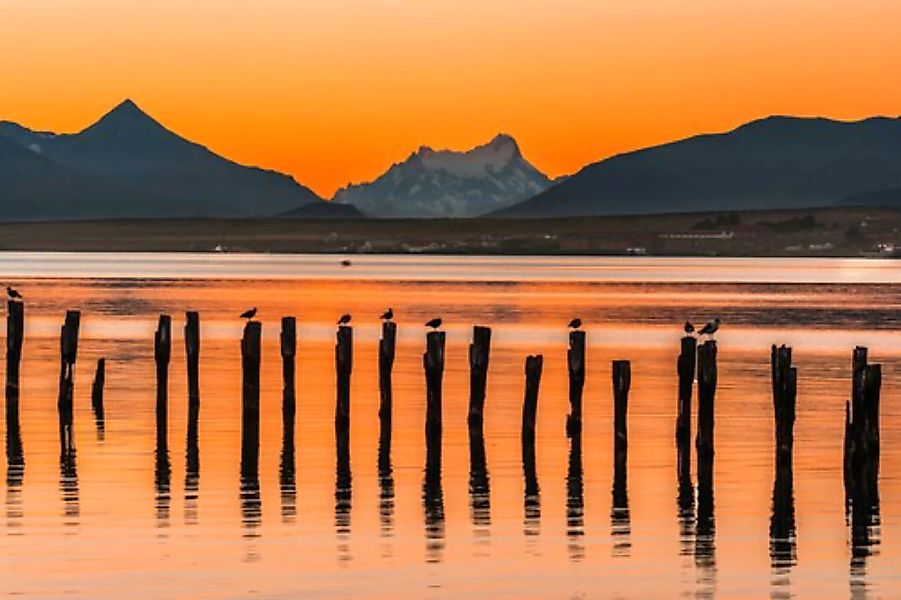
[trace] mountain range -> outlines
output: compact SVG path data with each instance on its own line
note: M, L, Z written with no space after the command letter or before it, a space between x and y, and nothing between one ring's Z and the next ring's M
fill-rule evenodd
M322 206L322 212L328 212L330 205L291 177L274 171L240 165L219 156L202 146L184 139L166 128L143 111L132 101L126 100L89 127L76 134L58 134L34 131L14 123L0 121L0 220L178 217L257 217L272 216L308 205Z
M511 207L492 213L498 217L565 217L599 215L669 213L700 211L815 207L847 203L858 204L875 201L882 205L901 205L897 188L901 188L901 118L876 117L854 122L844 122L820 118L802 118L777 116L751 122L727 133L695 136L684 140L623 154L592 164L547 190Z
M779 116L750 122L726 133L700 135L662 145L625 153L588 165L573 175L553 181L525 159L515 139L505 133L468 151L436 150L424 146L371 182L346 186L327 202L288 175L235 163L173 133L128 99L81 132L68 134L35 131L11 122L0 122L0 220L50 220L116 218L207 217L238 218L274 217L303 219L324 218L450 218L473 217L538 218L834 206L901 206L901 118L876 117L854 122Z
M381 217L446 218L474 217L495 210L510 206L546 190L551 184L550 179L525 160L515 139L508 135L500 134L488 143L464 152L437 150L423 146L402 162L393 165L382 175L370 183L349 186L338 191L333 198L334 203L354 205L369 216Z

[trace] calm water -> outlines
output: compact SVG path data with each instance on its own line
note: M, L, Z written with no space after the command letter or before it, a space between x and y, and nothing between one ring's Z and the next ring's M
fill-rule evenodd
M26 465L6 469L0 521L0 591L28 597L220 597L456 597L466 593L501 597L848 596L892 597L901 591L901 271L897 262L797 260L361 257L342 269L338 257L13 254L0 255L0 277L14 282L26 296L26 339L23 357L20 424ZM692 492L680 498L674 441L678 340L685 317L700 321L722 316L713 514L699 524ZM871 361L883 363L880 505L854 548L846 519L841 462L844 404L850 393L850 350L857 344L870 346ZM769 344L793 344L800 378L794 461L795 544L770 545L774 476ZM259 490L243 488L240 479L240 310L258 305L264 329ZM443 467L440 482L424 482L424 320L439 315L445 318L448 341L445 379ZM56 415L59 329L66 308L83 310L75 394L76 458L61 465ZM354 315L350 478L337 478L334 424L334 320L345 311ZM492 325L495 331L485 415L485 470L472 463L466 419L469 383L467 348L472 324ZM394 376L394 429L390 471L378 471L377 315L390 304L398 317L399 341ZM589 343L583 439L574 449L563 431L568 410L565 324L576 314L585 320ZM614 498L610 363L614 359L632 360L627 496ZM537 492L527 495L519 440L524 357L542 352L545 362L538 409ZM173 315L175 334L170 384L169 453L155 453L153 330L162 311ZM181 331L184 310L201 310L201 411L197 463L187 463L185 362ZM294 441L283 439L278 322L282 314L299 317L298 410ZM108 359L104 432L97 430L89 399L94 363Z

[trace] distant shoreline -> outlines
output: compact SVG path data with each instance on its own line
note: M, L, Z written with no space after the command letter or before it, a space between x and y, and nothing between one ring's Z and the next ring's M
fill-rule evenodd
M678 256L898 258L901 254L901 208L837 208L712 212L681 214L542 219L284 219L183 219L10 222L0 223L0 251L192 252L338 254L407 254L545 256L621 256L625 255Z

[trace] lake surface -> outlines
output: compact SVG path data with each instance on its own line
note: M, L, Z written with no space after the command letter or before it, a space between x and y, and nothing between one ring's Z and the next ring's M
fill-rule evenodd
M0 277L16 285L26 298L26 336L22 362L19 424L25 465L7 464L0 520L0 592L28 597L151 597L232 598L355 597L710 597L891 597L901 588L901 264L889 261L757 259L354 257L350 268L329 256L0 253ZM680 495L674 434L677 392L676 359L684 319L703 322L721 316L713 513L700 528L693 495ZM856 344L869 346L871 362L883 363L879 507L854 543L846 516L842 469L844 406L850 395L851 351ZM792 495L796 537L788 543L770 543L774 479L773 422L769 358L772 343L793 345L799 381ZM240 311L257 305L263 326L259 488L241 486L241 423ZM441 480L425 480L424 321L442 315L447 335ZM83 310L75 385L75 460L61 461L57 422L60 326L67 308ZM334 323L341 313L353 313L355 346L351 393L350 475L336 472ZM494 328L484 425L485 469L473 469L466 418L469 390L468 345L474 323ZM391 471L379 470L378 314L393 306L398 324ZM632 361L626 506L614 493L612 362L615 358ZM588 369L581 446L568 439L567 322L580 315L588 335ZM168 454L156 453L153 333L159 313L172 314L174 337L169 389ZM187 461L187 399L182 328L186 309L201 311L200 412L197 463ZM526 355L544 354L537 423L536 489L527 494L520 438ZM283 439L279 320L284 314L298 317L297 411L294 441ZM91 407L91 379L99 357L106 357L105 424L99 433Z

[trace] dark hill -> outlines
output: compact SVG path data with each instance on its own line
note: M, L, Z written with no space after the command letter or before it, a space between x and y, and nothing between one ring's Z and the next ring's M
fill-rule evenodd
M542 193L506 209L495 212L491 216L530 217L667 213L713 210L731 210L810 207L831 205L843 198L868 190L901 187L901 119L873 118L856 122L787 117L772 117L750 123L724 134L705 135L616 156L591 165Z

